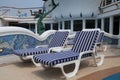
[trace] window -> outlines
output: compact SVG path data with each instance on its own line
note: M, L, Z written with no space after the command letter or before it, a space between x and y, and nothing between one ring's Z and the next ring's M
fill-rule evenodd
M112 0L106 0L106 5L108 5L112 3Z
M114 25L113 30L113 34L115 35L119 35L120 26L119 28L120 24L119 22L120 16L116 16L115 15L114 20L113 27Z
M110 24L109 26L110 19L109 18L105 18L104 23L104 31L109 33L109 28Z
M81 31L82 29L82 20L74 20L73 31Z
M29 24L30 27L28 28L32 31L35 32L35 24Z
M50 30L51 29L51 25L48 23L46 23L45 26L45 30Z
M86 20L86 26L87 30L89 28L95 28L95 20Z
M58 30L58 23L53 23L53 30Z
M97 28L101 29L101 19L98 19L97 24Z
M65 29L71 29L71 21L69 20L70 21L65 21L64 23Z

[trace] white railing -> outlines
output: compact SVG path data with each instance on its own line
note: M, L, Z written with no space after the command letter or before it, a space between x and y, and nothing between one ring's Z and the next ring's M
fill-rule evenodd
M43 8L41 7L25 8L21 8L11 7L4 6L0 7L0 16L9 16L22 17L27 17L32 16L38 12L40 11L38 10L43 10Z
M109 1L105 0L101 0L100 6L99 9L100 13L104 13L113 11L118 10L120 9L120 0L113 0Z
M101 8L105 8L110 6L119 4L120 2L120 0L109 0L111 1L107 0L102 0L101 4L100 5Z

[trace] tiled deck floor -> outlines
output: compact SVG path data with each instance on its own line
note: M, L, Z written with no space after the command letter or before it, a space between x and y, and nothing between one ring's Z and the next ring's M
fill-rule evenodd
M44 68L40 67L36 67L31 63L24 63L17 57L13 55L9 55L9 56L0 57L0 80L65 80L64 75L63 77L62 73L60 69L49 69L45 70ZM84 79L79 79L87 75L94 74L94 72L95 72L107 69L116 67L120 67L120 49L115 49L111 48L113 49L109 49L104 53L107 57L108 58L105 58L104 64L102 66L96 67L94 66L92 61L91 60L89 61L84 61L82 62L79 70L77 76L76 76L72 78L69 79L72 80L86 80ZM68 71L71 70L71 69L73 66L67 68ZM101 80L97 78L98 79L88 79L91 80ZM117 57L108 57L109 56L116 56L117 54ZM119 70L116 71L119 71L120 72ZM101 74L102 76L102 73Z

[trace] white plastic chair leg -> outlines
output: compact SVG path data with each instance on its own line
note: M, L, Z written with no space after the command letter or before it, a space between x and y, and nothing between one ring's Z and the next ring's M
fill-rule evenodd
M95 64L98 66L99 66L103 64L104 59L104 55L100 54L99 53L96 57L96 58L100 58L100 61Z
M60 67L64 76L68 79L76 75L78 71L79 67L80 64L76 62L75 63L75 67L73 71L68 73L65 73L64 68L64 66L62 66Z
M40 63L36 63L32 57L32 62L33 62L35 66L41 66L41 64Z
M105 44L103 51L106 51L107 50L107 46Z
M24 62L27 61L22 57L19 58Z
M31 56L27 56L25 57L19 56L22 61L24 62L31 61L31 60L33 56L32 54Z

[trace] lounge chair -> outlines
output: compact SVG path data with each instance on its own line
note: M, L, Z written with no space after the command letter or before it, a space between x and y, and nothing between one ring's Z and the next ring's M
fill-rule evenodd
M73 46L71 50L67 51L58 52L51 54L45 54L37 55L33 56L33 60L32 58L33 61L36 65L37 66L40 64L45 65L49 67L57 67L61 69L63 74L66 78L69 78L75 76L77 74L80 64L81 61L87 59L91 57L92 56L83 57L83 55L91 53L93 54L92 57L95 60L96 56L96 55L94 55L95 53L95 48L98 36L99 36L99 31L100 33L99 29L90 29L88 30L84 30L80 32L77 32L77 39L75 40L75 44ZM64 67L65 66L70 64L75 64L75 67L73 71L74 72L66 73L65 74ZM101 57L99 56L97 56L97 57ZM97 62L95 61L96 63L97 65Z
M98 38L97 43L96 43L100 50L101 49L102 51L106 51L107 47L108 46L103 46L103 41L104 35L104 31L100 31L100 34Z
M97 45L100 46L102 44L104 35L104 31L100 31L100 34L97 41Z
M64 48L65 44L65 43L69 34L70 30L60 30L58 31L54 34L52 39L49 44L48 47L44 47L32 48L27 49L15 50L13 52L14 54L19 56L21 59L21 60L25 61L26 59L30 59L34 56L33 55L46 53L50 53L51 50L55 48L60 50L59 51L63 50L61 49Z

